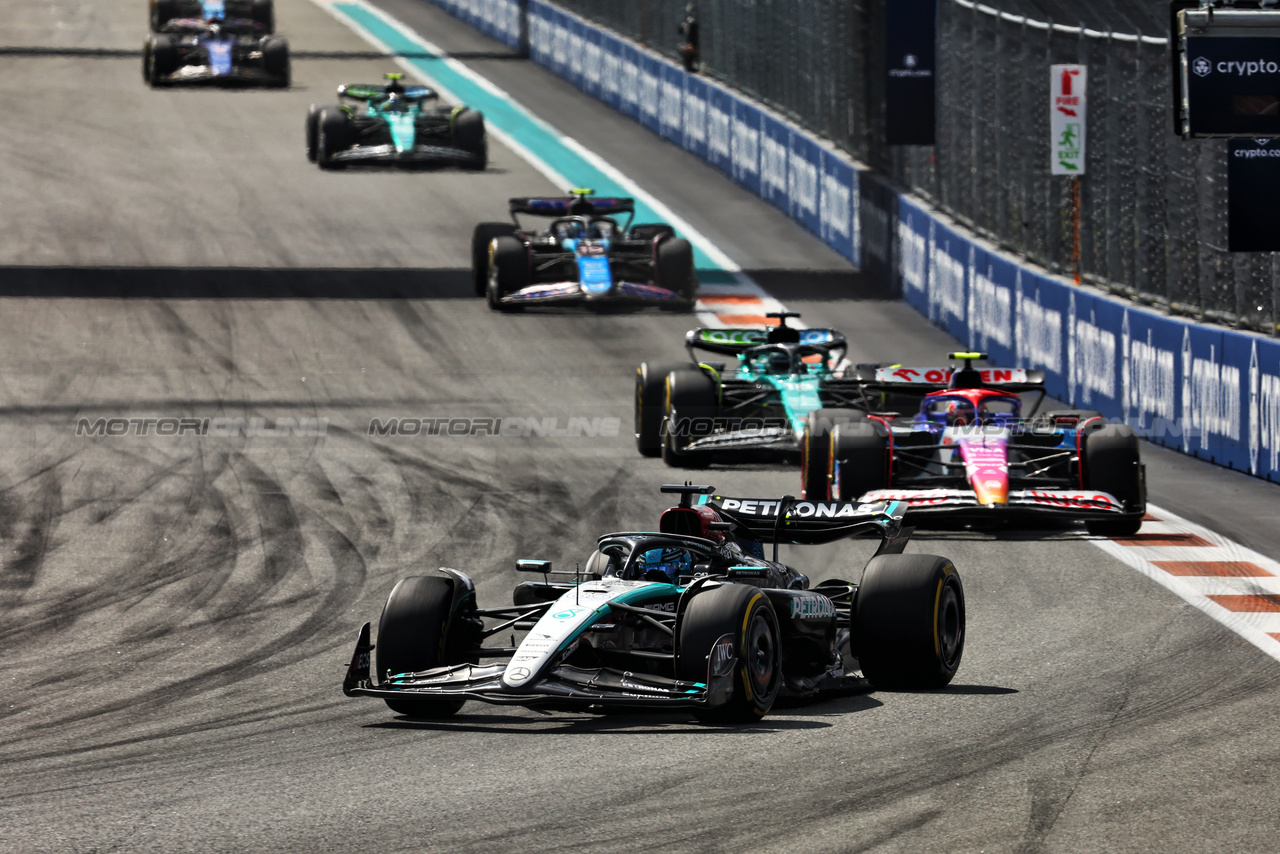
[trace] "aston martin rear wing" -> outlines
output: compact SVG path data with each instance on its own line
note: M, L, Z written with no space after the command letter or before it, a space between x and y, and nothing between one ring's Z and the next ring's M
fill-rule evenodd
M691 351L695 349L725 355L738 355L753 347L775 342L770 336L778 327L770 329L750 328L697 328L686 332L685 347ZM844 335L836 330L828 328L811 328L799 329L787 327L785 331L799 335L795 343L824 346L834 349L847 349L847 341Z
M385 85L365 84L343 84L338 87L337 92L339 97L355 100L368 101L380 100L389 94ZM404 87L400 94L406 101L417 102L438 98L438 93L429 87L418 85Z
M894 500L864 503L853 501L806 501L787 496L780 498L735 498L712 494L701 496L698 501L716 509L720 516L730 524L734 533L751 539L779 543L810 545L825 544L849 537L870 534L878 535L883 541L877 554L900 554L914 529L901 525L908 505Z

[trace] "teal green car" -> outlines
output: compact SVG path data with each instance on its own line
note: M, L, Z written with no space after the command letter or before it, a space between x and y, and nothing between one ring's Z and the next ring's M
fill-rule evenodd
M427 166L454 165L473 170L483 170L487 164L487 144L483 114L463 106L449 107L438 103L438 94L428 86L403 86L403 74L389 72L383 85L344 84L338 87L338 97L359 104L312 105L306 123L307 157L322 169L340 169L350 165L385 165L410 168Z
M684 467L718 463L748 462L770 457L801 464L804 498L818 501L829 496L828 458L833 428L844 423L865 422L870 405L860 380L845 376L847 341L840 332L830 329L788 327L785 320L798 314L784 312L767 315L780 321L773 329L693 329L685 336L691 362L680 364L643 363L637 370L635 390L635 433L639 451L645 456L661 456L668 465ZM735 358L728 364L703 361L694 352L698 350Z

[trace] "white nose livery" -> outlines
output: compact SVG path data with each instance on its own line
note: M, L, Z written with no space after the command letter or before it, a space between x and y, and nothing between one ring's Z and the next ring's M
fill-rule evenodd
M505 669L502 680L507 687L517 688L527 683L538 674L556 653L570 643L589 626L612 600L624 602L646 588L667 588L674 592L678 589L666 584L641 581L627 581L610 578L598 581L588 581L562 595L543 615L528 634Z

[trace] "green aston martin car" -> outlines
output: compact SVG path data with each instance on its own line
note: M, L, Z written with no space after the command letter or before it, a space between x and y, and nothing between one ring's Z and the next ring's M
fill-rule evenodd
M639 451L646 456L661 456L668 465L684 467L772 458L801 463L804 496L810 500L828 497L828 458L831 433L837 425L866 421L870 405L863 388L844 358L848 342L840 332L830 329L789 327L786 319L799 317L794 312L768 314L779 323L770 329L693 329L685 337L691 361L677 364L644 363L638 368L635 387L635 433ZM695 350L734 357L731 363L703 361Z
M359 104L312 105L306 121L307 157L323 169L340 169L350 165L381 165L413 168L434 165L456 165L466 169L483 170L487 164L487 145L483 114L463 106L449 107L438 103L438 93L426 86L404 86L401 73L387 73L383 85L344 84L338 87L338 97Z

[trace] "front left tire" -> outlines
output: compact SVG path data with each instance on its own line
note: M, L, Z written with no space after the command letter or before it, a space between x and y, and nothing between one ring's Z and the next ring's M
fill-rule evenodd
M153 88L163 85L165 77L177 70L177 45L173 36L166 34L150 34L144 44L143 55L143 78Z
M732 673L732 689L724 702L695 711L695 716L704 723L727 724L755 722L769 713L782 685L781 645L778 621L772 603L758 587L741 584L723 584L694 596L680 618L677 658L677 678L686 681L707 683L710 689L718 678ZM723 652L724 644L732 644L732 660Z
M413 576L402 579L392 590L380 618L375 648L377 673L384 682L390 675L424 671L447 664L462 663L463 659L449 637L450 619L453 602L453 582L448 579L430 576ZM416 718L445 718L457 713L465 699L414 696L384 698L393 712Z
M479 223L473 230L471 249L473 284L475 295L479 297L485 296L488 287L490 242L497 237L514 237L517 231L515 224L504 222Z

